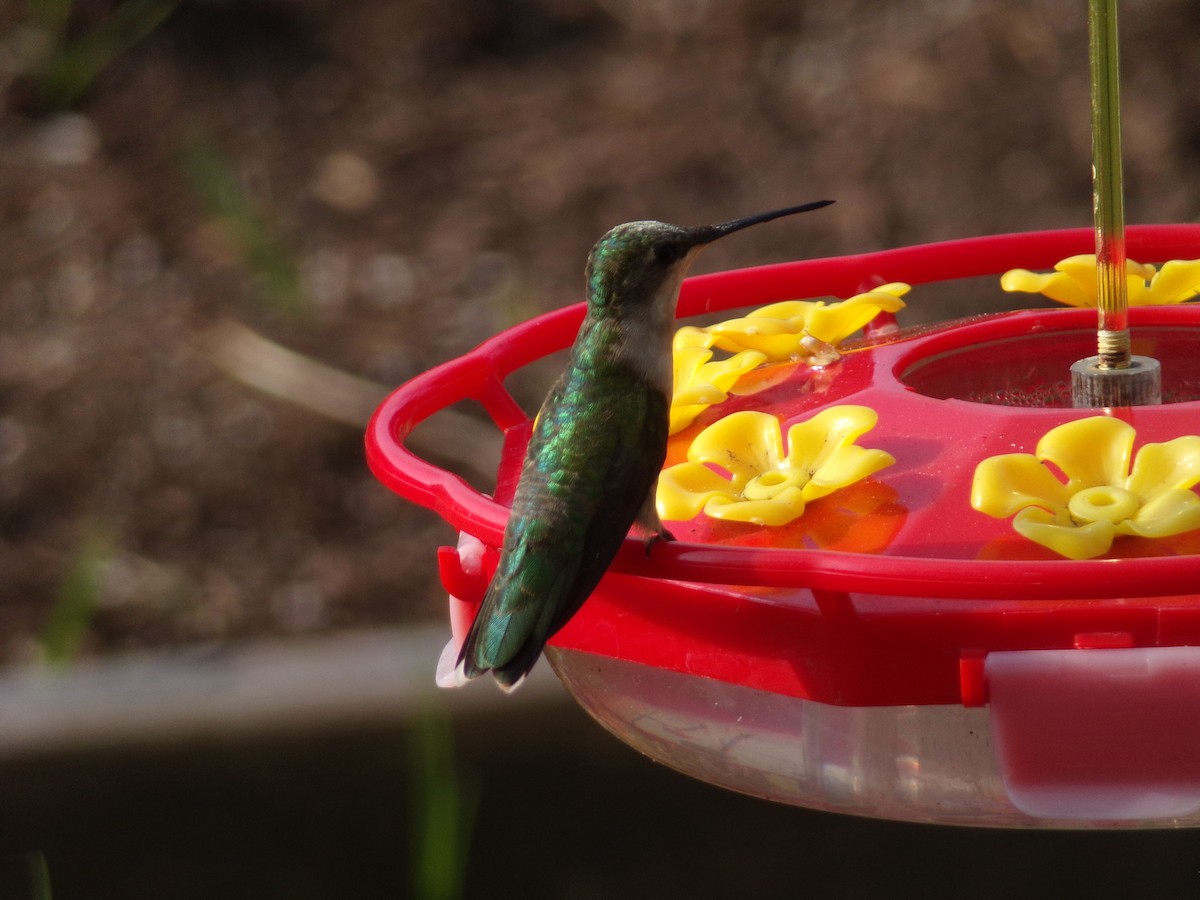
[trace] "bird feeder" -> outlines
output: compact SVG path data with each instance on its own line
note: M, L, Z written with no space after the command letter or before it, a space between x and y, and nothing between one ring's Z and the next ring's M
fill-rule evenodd
M631 536L592 597L546 648L549 663L579 704L619 738L658 761L719 786L805 807L903 820L994 826L1141 827L1200 825L1200 530L1108 533L1108 545L1065 554L1013 528L1025 508L1046 520L1055 498L1014 501L1026 482L1009 480L979 502L980 463L1023 471L1039 466L1064 491L1095 487L1061 455L1109 459L1135 494L1156 478L1177 480L1194 459L1159 449L1200 430L1200 304L1133 306L1128 316L1138 351L1162 363L1162 404L1098 409L1073 409L1069 368L1095 345L1095 309L1043 308L993 314L907 331L876 327L836 356L803 358L765 368L749 392L732 394L672 437L667 462L683 460L700 430L738 411L767 412L784 431L842 407L871 409L876 423L859 441L895 460L861 480L808 502L801 516L782 526L697 515L667 524L678 540L653 545ZM438 557L454 627L461 636L482 597L496 559L532 421L504 384L511 373L570 345L584 313L582 303L528 321L399 387L378 409L367 434L368 460L379 480L403 496L435 511L462 535ZM703 275L684 281L677 315L688 317L799 298L848 297L878 284L912 284L910 307L921 303L922 285L998 275L1014 268L1041 269L1092 249L1093 231L1082 229L984 237ZM410 451L404 441L421 421L464 400L479 403L504 437L491 497ZM1200 257L1200 225L1130 227L1126 240L1130 259L1160 261ZM1041 453L1062 427L1080 424L1071 449Z
M545 649L551 666L582 707L623 741L671 767L726 788L805 807L902 820L993 826L1129 828L1200 825L1200 495L1200 304L1178 304L1200 292L1200 225L1125 227L1122 206L1115 0L1089 0L1095 229L1002 235L719 273L685 280L677 309L680 318L771 303L739 320L679 332L668 466L658 480L659 513L677 540L652 546L630 537L590 599ZM367 434L369 464L387 486L439 513L462 537L438 556L456 637L465 634L495 566L532 421L504 386L510 373L571 344L585 311L582 304L531 320L401 387L378 409ZM479 402L505 437L492 497L412 454L403 443L417 422L464 399ZM1038 290L1085 309L1029 309L902 332L890 317L911 285L918 305L923 285L1003 274L1005 288ZM831 323L823 297L848 297ZM711 347L735 354L708 372ZM865 324L865 337L840 349L837 341Z

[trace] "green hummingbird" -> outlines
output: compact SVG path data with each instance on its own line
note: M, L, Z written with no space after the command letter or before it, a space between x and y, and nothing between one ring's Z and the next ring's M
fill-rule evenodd
M591 250L586 267L587 311L564 371L550 391L535 422L506 529L497 570L447 680L459 684L490 671L504 690L517 688L535 664L547 641L575 614L595 588L635 523L647 539L647 553L653 541L673 539L656 514L654 487L665 457L672 390L672 339L674 315L681 283L692 261L706 244L752 225L829 205L832 201L818 201L709 226L683 227L655 221L639 221L613 227Z

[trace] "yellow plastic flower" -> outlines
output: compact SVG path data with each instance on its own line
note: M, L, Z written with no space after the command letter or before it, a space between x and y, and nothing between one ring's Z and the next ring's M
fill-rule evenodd
M1183 436L1164 443L1144 444L1130 468L1136 430L1123 421L1098 415L1060 425L1043 435L1034 454L1005 454L984 459L975 470L971 501L974 508L997 518L1013 517L1013 528L1025 537L1071 559L1089 559L1107 554L1116 535L1134 535L1150 538L1170 536L1200 528L1200 496L1190 489L1200 481L1200 436ZM1066 477L1066 484L1045 465L1048 461Z
M780 423L775 416L759 411L740 411L724 417L702 431L689 446L688 461L669 467L660 474L657 492L658 511L663 520L689 520L702 510L710 517L773 526L788 524L804 512L806 504L856 482L893 463L895 459L885 451L857 446L854 440L875 426L878 415L869 407L845 405L830 408L788 429L785 455Z
M713 337L713 346L731 352L754 350L764 353L770 360L777 361L806 357L826 348L831 349L871 321L880 311L895 312L906 306L901 296L910 290L910 286L902 283L890 283L840 302L828 303L821 301L786 301L769 305L754 311L744 317L719 323L706 329Z
M684 349L697 347L707 349L713 347L713 336L707 329L690 326L683 326L677 330L673 338L673 350L678 351Z
M712 361L713 351L703 346L685 346L675 350L673 356L674 384L670 414L670 426L669 433L673 434L685 428L708 406L725 401L732 386L745 374L762 364L766 359L765 355L756 351L744 351L722 360Z
M1096 255L1089 254L1069 257L1056 264L1054 273L1036 273L1023 269L1010 270L1001 276L1001 287L1008 292L1042 293L1049 298L1068 305L1080 307L1096 307L1097 300ZM1126 260L1128 306L1177 304L1200 294L1200 260L1173 260L1164 264L1160 271L1153 265Z

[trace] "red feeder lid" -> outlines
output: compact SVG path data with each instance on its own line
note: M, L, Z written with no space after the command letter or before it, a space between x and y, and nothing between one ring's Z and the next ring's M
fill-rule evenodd
M669 458L681 458L692 435L710 421L742 408L769 410L786 427L832 405L851 403L875 408L880 421L861 443L891 452L897 463L868 480L812 503L801 520L778 529L698 518L669 524L679 541L655 545L648 559L640 540L629 540L588 603L551 643L556 645L832 704L877 705L982 702L987 698L982 659L993 651L1200 645L1200 538L1197 533L1151 542L1132 538L1114 544L1115 559L1065 560L1013 533L1009 522L978 513L968 503L974 467L988 455L1032 451L1046 430L1097 411L1068 409L1070 363L1094 352L1095 312L1054 308L987 316L863 345L828 367L782 366L770 387L711 408L672 441ZM583 313L582 303L529 321L402 386L381 405L367 431L368 461L379 480L494 550L499 546L531 421L502 384L510 372L572 343ZM848 296L880 282L926 283L1001 273L1010 267L1049 268L1062 257L1090 251L1094 233L1081 229L985 237L832 259L797 262L696 277L684 282L678 313L687 316L804 297ZM1198 431L1200 305L1131 309L1136 351L1162 361L1166 404L1109 411L1137 429L1137 446ZM495 499L409 452L403 441L421 420L466 398L480 402L506 436ZM1128 256L1151 261L1200 256L1200 225L1130 227ZM482 573L464 573L458 553L442 552L443 579L461 604L478 604L496 553L485 553Z

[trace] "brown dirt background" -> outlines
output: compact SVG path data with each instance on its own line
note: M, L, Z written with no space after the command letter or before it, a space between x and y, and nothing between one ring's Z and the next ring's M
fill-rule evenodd
M68 109L47 109L27 61L32 38L23 3L0 4L0 551L0 663L35 658L56 600L81 572L95 583L81 653L399 624L443 615L433 547L454 537L435 517L389 494L367 473L361 452L364 401L518 321L579 299L587 248L614 223L647 217L697 225L828 195L838 206L713 247L701 271L989 233L1090 224L1086 21L1082 4L1027 2L596 0L242 0L194 0L111 64ZM1200 7L1184 0L1142 0L1121 5L1128 221L1194 221L1200 192L1200 58L1193 49ZM262 392L241 378L251 361L219 366L233 322L323 365L360 377L337 418ZM907 321L940 319L988 307L989 298L914 307ZM73 34L85 34L113 12L110 1L74 3ZM317 376L296 389L300 401L329 386Z

